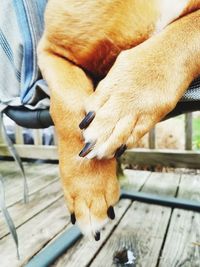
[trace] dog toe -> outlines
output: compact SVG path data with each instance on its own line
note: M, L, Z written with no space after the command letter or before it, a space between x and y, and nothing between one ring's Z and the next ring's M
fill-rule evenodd
M104 225L108 222L107 211L107 205L104 198L94 197L90 205L88 205L86 200L80 199L75 202L75 212L78 226L85 235L95 238L95 240L99 240L100 238L100 231Z
M121 156L126 149L126 143L131 133L135 123L136 119L132 116L126 116L122 118L119 118L117 122L113 121L109 121L108 125L104 126L105 131L98 130L99 126L98 125L98 121L95 121L95 124L91 125L85 133L85 138L89 138L89 134L91 131L96 133L96 141L91 150L87 153L86 157L89 159L95 158L95 157L99 159L106 158L118 157Z

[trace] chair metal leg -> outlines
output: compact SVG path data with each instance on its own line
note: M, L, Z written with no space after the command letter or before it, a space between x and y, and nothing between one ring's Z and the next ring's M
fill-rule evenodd
M4 184L2 176L0 174L0 209L7 225L13 239L15 244L17 253L17 257L18 259L20 258L19 251L19 245L18 236L16 230L16 228L11 216L10 215L6 206L5 197Z
M121 193L121 197L119 198L123 198L135 200L147 203L160 205L174 208L178 208L182 209L191 210L195 211L200 212L200 201L196 201L178 198L165 196L162 196L149 193L141 192L130 191L122 190Z
M54 241L43 250L31 259L25 266L26 267L47 267L51 264L68 249L72 246L74 245L74 244L82 235L78 228L74 226L67 230L62 234Z

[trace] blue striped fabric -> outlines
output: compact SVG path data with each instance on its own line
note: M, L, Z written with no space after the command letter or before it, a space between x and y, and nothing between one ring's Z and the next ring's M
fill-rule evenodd
M1 0L0 17L0 69L2 70L0 73L0 111L8 105L25 105L31 108L46 108L49 104L49 100L46 96L44 99L44 92L48 95L48 88L39 71L37 63L36 51L37 45L43 31L43 16L47 0ZM43 99L39 99L41 95Z
M13 52L4 34L0 28L0 44L5 54L10 62L12 67L13 67L13 71L15 72L16 78L20 83L21 78L21 74L19 70L17 69L15 65Z

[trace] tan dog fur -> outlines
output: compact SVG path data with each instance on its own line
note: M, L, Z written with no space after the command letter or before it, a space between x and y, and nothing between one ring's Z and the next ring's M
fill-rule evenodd
M117 148L122 144L132 147L147 132L170 111L174 108L192 80L200 73L200 10L200 1L178 0L107 0L103 1L83 0L74 1L70 0L48 0L45 16L45 31L38 48L39 65L51 91L51 104L50 111L56 127L59 139L59 155L61 176L65 195L70 212L74 213L81 228L86 233L94 233L99 230L107 219L107 208L118 202L119 188L115 172L116 164L113 156ZM89 127L82 133L78 126L86 113L91 110L97 114ZM95 142L94 149L87 155L89 159L81 158L78 155L84 144L84 140L88 142ZM95 90L93 80L100 81Z

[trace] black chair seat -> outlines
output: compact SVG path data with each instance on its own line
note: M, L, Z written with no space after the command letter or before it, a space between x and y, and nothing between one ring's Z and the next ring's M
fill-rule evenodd
M179 115L187 113L196 111L200 110L200 102L199 100L197 101L180 102L178 102L178 103L174 109L175 110L173 110L168 114L167 115L164 119L166 119L174 117L178 115Z
M46 128L53 125L53 122L49 112L49 109L45 109L31 110L27 108L22 106L18 107L8 106L4 111L4 112L8 117L14 121L20 126L27 128L37 129L41 129Z
M5 109L4 113L19 125L26 128L32 128L37 129L42 128L46 128L53 125L53 122L49 112L49 109L45 109L31 110L21 106L19 107L9 106ZM185 93L180 102L176 105L175 109L168 114L164 119L164 120L182 114L195 111L200 110L200 77L199 77L193 81L186 92Z
M14 121L19 125L26 128L39 129L47 128L48 127L53 125L53 122L48 109L31 110L24 107L23 106L19 107L8 106L5 110L4 112L8 117ZM179 102L173 111L170 112L164 119L172 118L173 117L186 113L200 110L200 102L199 100L197 101Z

